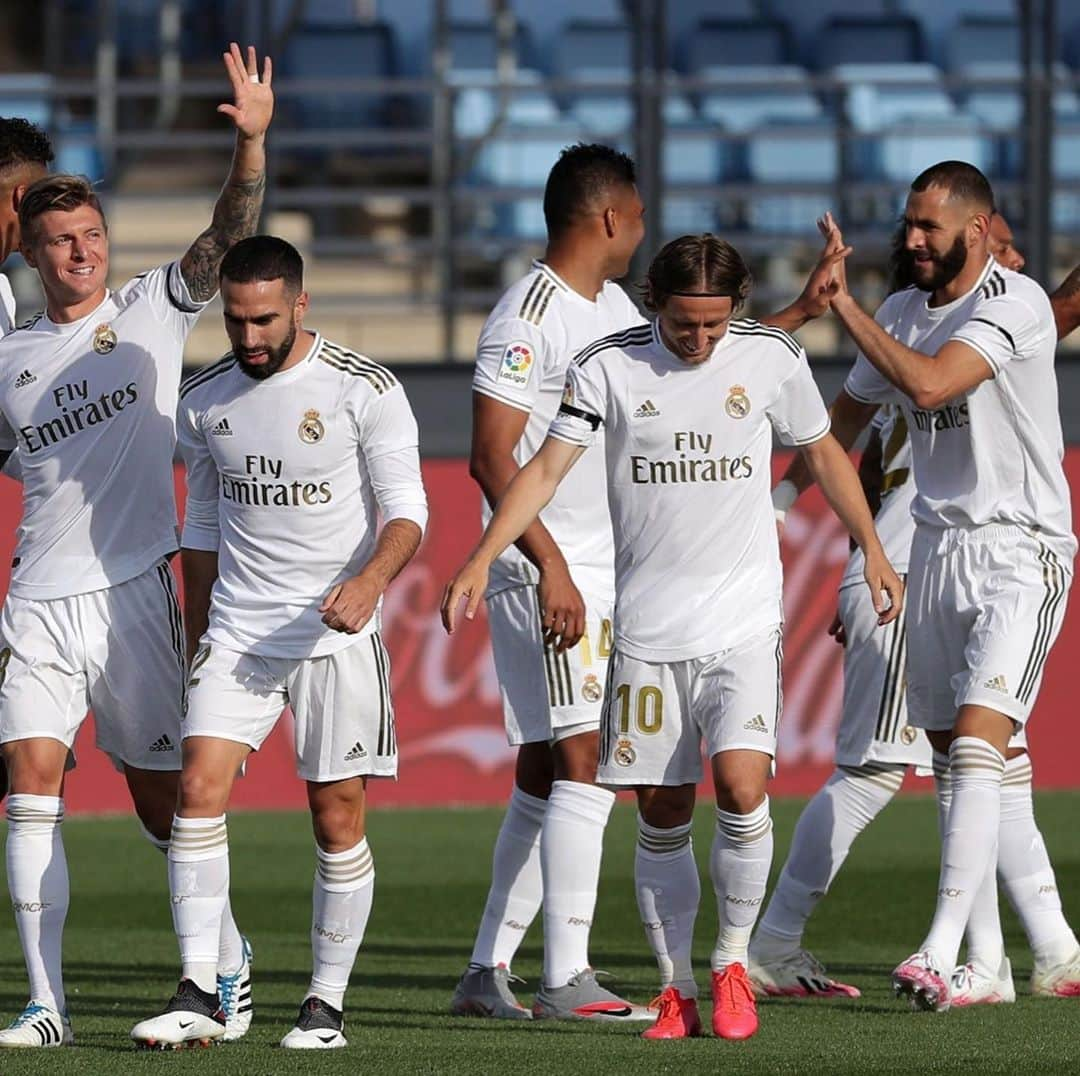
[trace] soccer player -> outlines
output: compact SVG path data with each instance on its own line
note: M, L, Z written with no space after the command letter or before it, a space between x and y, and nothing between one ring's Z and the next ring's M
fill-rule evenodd
M787 861L751 946L751 976L763 992L792 996L859 995L855 988L831 981L820 962L800 948L806 920L837 874L854 840L900 788L907 765L934 766L941 817L947 813L950 796L947 755L933 755L922 731L909 726L903 679L904 636L869 635L858 626L864 617L857 590L847 589L858 554L854 554L842 582L838 638L844 640L845 691L843 716L837 739L837 771L801 814ZM997 873L1024 927L1036 959L1030 988L1038 996L1067 996L1080 991L1080 946L1064 917L1053 869L1033 814L1030 760L1023 735L1014 736L1006 753ZM915 493L905 419L891 404L874 415L871 439L860 463L860 474L883 492L875 522L892 564L905 571L915 524L909 509ZM1013 1000L1015 992L998 916L996 878L987 876L968 922L968 960L952 973L952 1004L960 1006ZM1006 220L996 212L990 219L988 250L1001 266L1018 271L1025 265ZM874 408L859 405L842 391L834 405L834 431L848 448ZM905 228L895 244L890 275L895 292L911 286L911 258L904 255ZM1064 286L1050 297L1059 331L1067 335L1080 321ZM804 468L793 464L777 492L783 504L810 483ZM837 229L832 229L833 245L843 245Z
M700 1032L689 952L700 893L689 835L703 739L710 759L717 800L717 826L710 866L718 902L719 932L713 955L713 1031L724 1038L747 1038L758 1029L754 997L745 974L746 946L764 891L773 847L765 784L771 768L780 708L781 598L779 548L767 489L772 432L803 448L829 500L866 553L866 576L885 624L901 610L901 584L885 559L852 465L829 433L829 421L802 350L785 332L733 317L749 293L750 275L735 249L711 235L675 239L658 254L648 271L647 302L657 321L593 342L570 365L559 412L544 444L508 487L475 553L448 586L442 607L446 628L453 632L459 599L467 597L466 617L474 615L494 559L535 518L603 425L616 561L614 648L609 663L598 776L601 785L637 789L640 815L636 876L639 904L664 982L656 1025L643 1033L650 1038L682 1038Z
M253 49L245 60L236 44L225 57L235 102L219 106L237 128L236 155L210 225L181 259L142 275L113 292L106 286L110 246L98 197L83 177L51 176L29 186L18 205L23 256L38 272L47 302L45 313L0 340L0 454L19 449L25 502L9 591L0 616L0 741L9 776L7 859L8 883L30 982L30 1003L0 1037L0 1047L55 1046L72 1042L61 971L61 938L69 902L69 882L60 829L64 813L61 792L65 761L89 705L94 710L98 744L122 768L140 821L155 846L167 848L177 787L184 660L180 612L167 559L177 547L172 458L175 441L175 413L184 342L203 307L216 291L216 267L233 242L253 231L261 206L265 175L264 136L272 114L269 60L260 82ZM242 1034L251 1015L238 1010L239 985L247 978L244 944L229 914L221 959L233 1035Z
M510 1019L572 1017L617 1021L655 1019L655 1012L630 1004L599 985L589 964L588 938L595 905L604 830L615 796L596 784L600 715L611 638L614 562L603 449L595 447L542 513L494 563L485 596L509 742L518 748L514 787L494 850L492 882L469 964L456 987L451 1013ZM470 469L485 494L485 521L520 467L539 449L558 408L569 360L593 339L643 323L640 313L613 278L624 276L645 230L632 159L607 146L579 144L564 150L547 179L543 203L549 238L545 256L502 296L480 334L473 385L473 440ZM518 1004L509 986L511 961L543 902L544 970L533 1012Z
M1060 629L1075 550L1053 365L1057 337L1054 314L1045 292L1030 279L996 264L987 247L994 197L985 176L967 163L949 161L929 168L913 182L904 217L914 288L889 298L873 320L848 294L842 268L831 288L832 306L862 352L844 387L854 401L900 403L909 428L916 493L912 508L916 523L909 564L908 702L911 724L926 729L936 752L948 755L951 800L944 829L941 873L934 921L921 947L893 971L894 987L919 1007L940 1010L950 1007L952 969L979 891L993 880L1002 811L1002 784L1010 738L1030 716L1050 648Z
M26 190L34 183L45 176L54 157L53 149L47 135L37 126L24 119L15 117L0 117L0 265L21 246L18 209ZM0 273L0 336L5 335L14 328L15 310L14 296L6 276Z
M250 752L262 745L287 703L294 712L298 774L306 781L317 846L311 936L314 969L295 1024L280 1043L288 1049L344 1048L343 998L372 905L375 867L365 832L365 789L368 776L395 777L397 750L387 654L378 628L383 591L417 551L428 514L420 475L417 426L401 385L387 369L302 327L308 304L299 253L281 238L257 235L234 246L221 265L221 289L231 353L183 386L177 425L189 483L182 552L189 648L195 646L183 735L184 763L169 855L170 894L183 967L179 987L162 1014L137 1024L131 1034L143 1046L173 1047L221 1038L225 1029L215 985L221 918L228 897L229 865L225 812L234 777Z

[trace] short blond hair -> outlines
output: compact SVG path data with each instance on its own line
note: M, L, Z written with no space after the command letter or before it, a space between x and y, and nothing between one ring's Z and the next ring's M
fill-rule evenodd
M90 180L82 175L55 174L42 178L28 187L19 205L18 214L21 233L24 243L32 238L34 221L44 213L56 210L69 212L86 205L96 210L105 222L105 216L99 200Z

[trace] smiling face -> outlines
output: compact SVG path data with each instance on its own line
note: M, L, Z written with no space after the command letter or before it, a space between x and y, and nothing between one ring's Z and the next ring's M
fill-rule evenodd
M946 188L932 185L921 191L912 191L908 197L904 217L905 240L903 254L909 279L921 290L931 292L944 288L959 276L973 256L982 266L986 257L986 236L989 226L989 217L961 199L953 199Z
M667 298L657 312L662 337L669 350L688 365L697 365L709 360L716 345L726 333L735 311L734 302L730 296L697 295L672 295Z
M226 330L235 356L243 372L253 379L264 380L302 358L302 354L292 356L309 298L305 292L296 293L286 285L283 279L237 283L225 277L222 281L222 295Z
M88 312L104 299L109 265L109 246L106 224L99 210L88 204L69 210L48 210L34 219L28 235L22 235L22 252L27 262L38 271L47 299L50 316L64 315L67 321Z

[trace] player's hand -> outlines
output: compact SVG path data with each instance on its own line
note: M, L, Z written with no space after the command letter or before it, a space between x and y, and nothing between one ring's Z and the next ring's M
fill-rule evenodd
M541 572L538 593L541 611L541 630L545 646L554 647L560 653L573 647L579 642L586 629L586 613L584 600L573 581L565 564L547 568Z
M262 75L258 73L256 49L252 46L248 46L246 62L238 44L233 42L223 57L227 74L232 85L234 100L232 104L223 103L218 106L217 111L229 116L240 134L248 138L258 138L264 135L270 124L273 112L274 96L271 88L272 74L272 62L268 56L264 58Z
M488 568L482 563L472 557L450 581L445 590L441 608L441 616L444 627L448 634L453 634L457 623L458 607L462 598L466 598L465 619L474 620L482 597L486 589L488 577Z
M839 286L836 275L843 272L844 260L853 248L844 245L842 235L829 213L818 221L818 226L826 241L817 263L808 278L803 290L796 303L808 320L822 316L828 311L832 296Z
M846 258L854 249L844 243L841 229L830 211L817 220L817 226L826 242L825 250L829 252L827 256L823 254L822 262L828 261L828 274L823 283L822 294L830 302L839 295L849 294L846 277Z
M827 630L829 635L840 645L846 647L846 631L838 611L834 617Z
M361 573L332 588L319 607L323 623L333 630L349 634L357 633L365 626L375 612L382 590L376 581Z
M904 585L885 556L879 545L877 549L866 551L864 577L870 589L873 604L878 616L879 627L889 623L898 617L903 607Z

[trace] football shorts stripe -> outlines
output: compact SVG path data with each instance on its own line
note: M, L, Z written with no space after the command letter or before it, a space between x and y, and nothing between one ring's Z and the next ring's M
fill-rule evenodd
M1037 615L1036 631L1017 693L1017 698L1022 702L1027 703L1042 672L1049 650L1055 626L1066 592L1063 570L1057 558L1051 550L1040 543L1039 561L1042 565L1045 594Z

